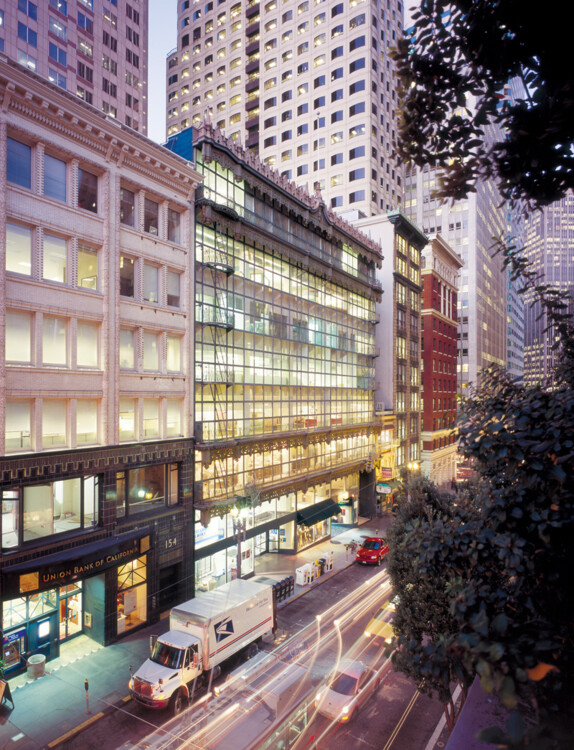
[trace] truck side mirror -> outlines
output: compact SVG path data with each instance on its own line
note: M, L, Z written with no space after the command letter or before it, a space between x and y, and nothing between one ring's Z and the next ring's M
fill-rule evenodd
M199 659L199 657L197 651L194 651L193 656L193 666L196 667L197 667Z

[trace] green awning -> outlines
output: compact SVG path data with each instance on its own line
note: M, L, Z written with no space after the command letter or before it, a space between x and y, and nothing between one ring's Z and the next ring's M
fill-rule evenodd
M297 511L297 523L300 525L310 526L315 524L341 512L340 505L330 498L326 500L307 507Z

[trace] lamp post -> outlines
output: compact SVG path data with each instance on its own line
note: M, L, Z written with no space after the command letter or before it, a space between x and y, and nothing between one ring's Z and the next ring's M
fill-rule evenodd
M420 467L419 463L416 461L410 461L407 465L408 474L407 475L407 500L409 503L411 498L410 495L409 482L411 475L418 471Z
M233 525L233 532L236 543L237 550L236 557L236 574L237 578L241 578L241 544L245 541L246 527L246 520L240 517L240 512L236 505L231 510L232 521Z

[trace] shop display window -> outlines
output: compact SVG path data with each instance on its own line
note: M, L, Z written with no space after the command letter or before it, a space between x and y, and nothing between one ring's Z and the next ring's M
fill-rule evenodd
M147 618L147 570L146 555L118 567L117 621L117 632L120 634L146 622Z

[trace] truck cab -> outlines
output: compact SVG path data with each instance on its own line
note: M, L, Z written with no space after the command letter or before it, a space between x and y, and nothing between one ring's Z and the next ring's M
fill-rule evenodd
M158 638L154 645L151 656L140 666L130 681L130 692L137 701L149 707L159 709L167 707L171 698L177 694L179 688L183 689L183 697L188 697L187 684L202 674L202 644L197 638L181 631L172 630Z

